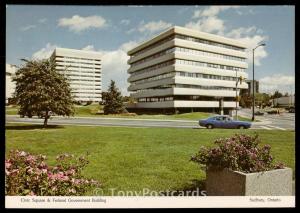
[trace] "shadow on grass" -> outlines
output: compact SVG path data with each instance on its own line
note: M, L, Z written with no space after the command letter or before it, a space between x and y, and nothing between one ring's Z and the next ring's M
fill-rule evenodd
M172 190L162 193L163 196L205 196L206 194L205 184L205 180L192 179L190 183L185 185L182 187L181 188Z
M63 126L55 125L48 125L47 128L44 128L42 124L40 125L10 125L5 127L7 131L8 130L26 130L43 129L45 130L50 129L60 129L64 128Z

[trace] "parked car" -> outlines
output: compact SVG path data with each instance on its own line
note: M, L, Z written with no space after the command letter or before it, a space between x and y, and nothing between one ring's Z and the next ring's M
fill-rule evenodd
M256 111L254 114L259 116L264 115L264 112L262 111Z
M251 127L251 123L249 122L234 120L230 117L225 115L221 115L219 116L215 116L204 119L199 120L199 125L205 127L209 129L216 128L220 128L237 129L235 128L242 129L246 129Z
M288 110L289 113L295 113L295 107L290 107Z
M272 108L268 110L267 113L270 114L279 114L279 110L274 108Z

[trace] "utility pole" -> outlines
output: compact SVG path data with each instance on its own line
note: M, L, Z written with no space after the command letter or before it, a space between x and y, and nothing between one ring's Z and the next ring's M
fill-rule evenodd
M265 46L267 44L263 43L258 45L253 49L252 48L253 54L253 72L252 87L252 93L253 91L252 98L253 99L252 102L253 106L252 107L252 121L256 120L255 119L254 111L255 107L255 86L254 71L254 64L255 66L254 59L254 55L255 49L261 46Z

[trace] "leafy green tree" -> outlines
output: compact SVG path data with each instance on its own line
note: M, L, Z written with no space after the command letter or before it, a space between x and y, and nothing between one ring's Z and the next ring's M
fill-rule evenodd
M108 91L102 93L102 97L103 101L102 102L104 106L103 110L104 112L104 114L117 114L122 113L125 111L125 107L123 101L123 96L122 98L121 93L118 89L115 84L115 81L111 80L111 82Z
M258 105L264 107L268 105L269 105L270 97L267 93L256 93L255 96L255 101L257 104Z
M18 113L22 116L28 116L39 115L44 118L44 127L47 127L47 123L51 113L53 114L67 116L73 115L74 111L73 102L73 98L71 94L71 90L68 82L66 78L55 70L55 62L52 60L30 60L22 59L25 63L17 70L15 78L12 80L16 82L16 89L14 95L16 101L20 108Z

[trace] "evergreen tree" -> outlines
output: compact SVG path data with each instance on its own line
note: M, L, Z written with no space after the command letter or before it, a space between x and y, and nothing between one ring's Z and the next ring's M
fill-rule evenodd
M54 113L52 114L67 116L73 115L74 110L73 105L73 99L71 95L71 90L66 78L55 70L55 62L49 59L47 60L28 60L22 59L25 63L17 70L15 78L12 80L16 82L16 87L14 97L16 101L20 108L18 113L23 116L43 115L44 121L44 127L47 127L47 123L50 116L50 112Z
M106 114L117 114L122 113L126 110L125 109L123 101L123 96L122 98L121 93L118 89L115 84L115 81L111 80L111 82L109 88L107 92L103 92L102 97L104 106L103 110L105 115Z

